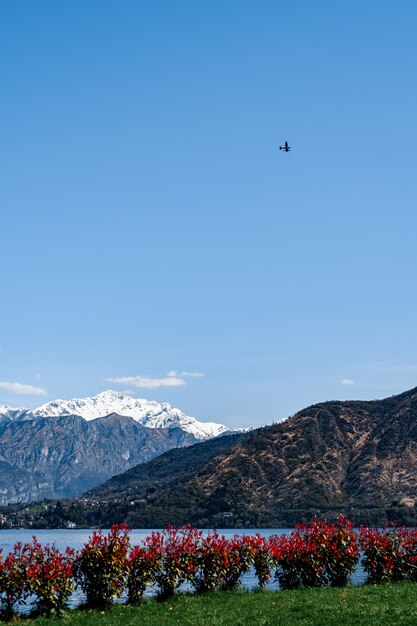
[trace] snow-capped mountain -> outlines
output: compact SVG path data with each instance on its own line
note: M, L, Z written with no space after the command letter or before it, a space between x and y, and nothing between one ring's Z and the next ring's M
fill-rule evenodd
M168 404L134 398L126 394L110 391L106 391L92 397L57 400L45 404L35 409L16 408L0 405L0 504L35 501L45 498L64 498L77 496L102 483L116 474L123 473L138 464L146 462L173 448L186 447L227 432L228 428L222 424L200 422Z
M112 414L107 416L88 421L78 415L35 416L29 418L25 415L15 420L5 418L0 425L0 504L4 505L10 502L25 502L43 499L74 497L104 482L114 475L125 472L140 463L146 462L173 448L178 448L195 444L197 440L194 436L179 428L159 429L146 428L130 417Z
M18 419L29 410L25 408L13 408L9 406L0 404L0 422L5 421L12 421Z
M34 419L38 417L50 417L66 415L78 415L88 421L115 413L124 416L129 416L142 425L149 428L167 428L178 427L200 439L208 439L231 430L224 425L212 422L201 422L166 403L161 403L144 399L136 399L124 393L108 390L91 397L79 398L68 400L57 400L49 402L33 410L13 409L0 405L0 414L4 408L3 416L9 416L9 419Z

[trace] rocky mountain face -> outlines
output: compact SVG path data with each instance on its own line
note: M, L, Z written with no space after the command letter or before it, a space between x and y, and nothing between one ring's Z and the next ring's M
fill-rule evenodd
M125 471L138 463L143 463L173 448L185 446L226 433L230 430L223 425L211 422L201 422L168 404L134 398L126 394L109 390L91 397L51 401L35 409L17 408L0 405L0 504L11 502L28 502L45 498L62 498L75 496L99 484L114 475Z
M93 500L101 501L106 522L127 520L137 526L191 523L199 525L279 525L288 520L299 519L307 510L310 514L332 512L385 511L393 506L404 507L417 515L417 388L397 396L370 402L361 401L327 402L309 407L283 422L254 431L212 455L202 453L209 442L181 451L170 451L158 459L159 472L169 467L160 477L154 462L133 468L126 474L114 478L89 494L82 504L88 508ZM183 454L187 455L189 472L184 471Z
M146 428L131 417L114 414L89 421L78 415L60 415L49 417L38 416L29 420L27 413L11 419L4 416L0 424L0 503L33 501L45 498L58 498L73 497L101 483L114 475L125 471L136 464L145 462L172 448L190 445L198 441L193 435L176 426L169 428Z

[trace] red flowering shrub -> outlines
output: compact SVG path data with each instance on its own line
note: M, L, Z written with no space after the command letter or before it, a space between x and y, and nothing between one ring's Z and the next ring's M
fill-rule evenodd
M211 531L204 537L202 537L197 549L196 560L196 566L194 574L190 579L192 586L199 592L204 592L213 590L219 588L224 583L225 577L227 546L227 541L224 536L220 536L216 531Z
M413 582L417 582L417 529L413 528L407 528L403 527L397 531L400 535L401 540L404 552L407 556L407 578Z
M361 527L359 538L360 546L363 552L362 564L368 576L369 583L383 583L389 581L398 581L406 579L417 581L417 533L415 529L402 528L398 529L394 527L381 530L377 528Z
M128 596L128 603L135 604L139 602L142 597L147 585L151 582L156 575L161 566L162 556L158 546L153 545L147 546L134 546L128 555L126 563L127 571L127 579L126 584Z
M299 532L295 531L288 535L283 535L271 537L269 542L271 555L276 569L275 576L283 589L295 589L304 586L319 586L324 584L323 567L316 554L315 545L310 540L306 540L301 536Z
M232 540L227 540L223 535L221 536L215 531L211 531L203 538L201 531L199 534L200 541L197 547L196 556L194 564L194 573L191 573L188 579L195 589L199 592L205 592L219 588L224 590L233 588L237 585L242 574L248 570L250 566L248 545L239 536L235 536Z
M151 536L146 538L143 545L152 555L156 565L159 562L160 566L155 568L151 578L158 588L158 599L165 599L174 595L176 589L186 580L191 580L197 570L197 561L196 557L199 540L201 533L196 529L190 526L179 529L169 526L164 531L153 532Z
M298 524L293 532L288 535L275 536L270 538L270 553L277 568L276 575L282 588L316 587L326 585L339 586L347 583L348 577L355 569L359 556L356 533L354 532L352 523L342 515L336 524L329 524L325 521L316 519L312 522L305 524Z
M347 584L349 575L355 570L359 558L358 537L357 533L353 529L353 523L344 516L340 515L336 523L330 524L325 521L315 519L313 522L300 526L303 532L314 540L323 563L326 582L332 586L342 586Z
M124 588L127 570L126 563L129 546L129 527L125 524L113 526L107 535L103 535L101 530L94 532L87 542L77 555L74 564L74 573L76 582L86 595L87 605L91 607L103 608L111 604L112 598L120 596Z
M237 535L235 535L233 539L227 542L225 566L225 576L221 589L230 590L234 588L238 585L243 574L250 570L250 560L249 551L246 543L242 538Z
M258 534L254 536L244 536L243 538L249 559L255 570L255 573L258 579L260 589L264 589L271 576L270 568L272 563L271 555L268 542L265 538Z
M68 548L62 553L54 546L45 545L44 548L33 536L33 543L27 545L27 589L36 596L36 612L48 614L54 612L59 615L73 590L73 563L74 551Z
M17 542L13 549L3 561L0 553L0 607L1 617L6 620L10 619L14 616L15 608L20 602L25 603L25 599L28 595L27 580L27 575L28 555L27 546L23 546L21 542Z

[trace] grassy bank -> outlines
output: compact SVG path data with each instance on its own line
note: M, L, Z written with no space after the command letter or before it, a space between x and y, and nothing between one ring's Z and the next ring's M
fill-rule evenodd
M277 592L258 592L238 591L227 593L214 593L200 596L190 595L179 595L169 602L159 603L152 599L145 600L140 607L116 605L104 613L78 610L68 611L62 619L51 618L25 619L22 626L64 626L68 624L78 626L171 626L180 624L186 626L285 626L299 625L336 626L350 625L354 626L409 625L417 623L417 585L410 583L375 586L352 586L342 589L312 589Z

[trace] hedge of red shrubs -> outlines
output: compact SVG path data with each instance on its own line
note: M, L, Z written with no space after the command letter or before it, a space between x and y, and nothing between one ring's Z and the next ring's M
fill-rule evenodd
M357 533L348 519L341 515L335 524L316 519L309 523L297 525L292 533L268 537L236 535L230 540L214 531L205 533L189 525L181 529L170 527L162 531L153 532L138 545L130 546L129 529L125 524L113 526L107 535L100 530L93 533L88 542L76 553L68 547L63 553L54 546L40 544L35 537L27 544L17 543L11 553L4 557L0 554L0 611L3 619L11 619L20 605L30 599L36 613L48 614L60 614L74 589L79 588L85 593L87 607L104 608L125 591L129 603L138 603L148 585L153 585L159 599L170 598L182 583L187 582L198 593L216 590L229 590L237 586L243 574L253 568L261 590L272 577L278 581L281 589L345 585L356 567L362 551L362 564L370 582L376 583L404 580L417 581L417 530L391 527L383 530L361 527Z

